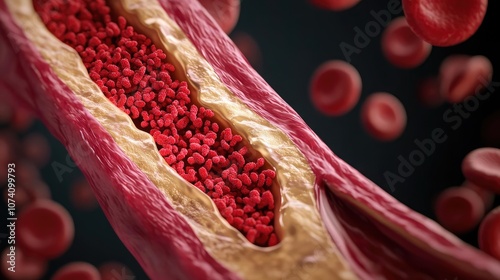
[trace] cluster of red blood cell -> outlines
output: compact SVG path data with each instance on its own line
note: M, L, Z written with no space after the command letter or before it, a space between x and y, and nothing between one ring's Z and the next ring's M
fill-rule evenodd
M15 193L6 189L7 173L1 172L1 186L5 202L14 207L17 218L15 233L15 248L9 245L2 253L1 273L5 279L20 280L32 280L41 279L47 274L49 262L59 258L67 252L73 241L75 234L73 220L68 211L60 204L51 199L51 190L43 180L39 171L48 165L51 155L51 150L48 140L45 136L30 129L35 119L21 107L5 102L0 107L0 165L7 166L11 163L15 164L12 174L14 179ZM60 268L50 279L63 280L72 280L79 279L94 280L107 279L121 280L126 276L133 275L126 266L116 263L103 264L103 271L99 271L90 263L76 262ZM76 208L92 209L96 207L96 202L86 180L80 180L71 188L79 190L73 192L72 200ZM15 272L9 270L12 258L15 258Z
M152 135L164 160L179 173L183 178L211 197L223 217L234 227L244 234L249 241L260 246L273 246L279 242L274 229L274 199L270 189L275 177L275 171L265 168L265 162L263 158L252 159L240 135L233 132L231 128L222 128L215 119L212 110L194 104L187 83L173 78L174 66L166 61L166 54L143 34L139 33L122 17L112 18L110 9L104 1L81 0L68 2L64 4L59 1L36 1L35 8L50 31L62 41L74 48L80 55L91 79L97 84L108 99L132 118L138 127Z
M381 40L382 55L394 66L401 69L411 69L420 66L429 56L432 46L449 46L458 44L470 38L479 27L486 13L487 0L475 0L458 3L453 1L403 0L405 16L394 19L384 30ZM449 188L440 193L435 203L435 212L438 223L454 233L461 234L469 232L479 225L479 245L481 249L496 258L500 259L500 207L493 210L481 221L494 203L495 194L500 194L500 148L481 148L471 152L463 161L462 172L467 180L462 186ZM420 84L417 90L419 100L427 107L437 107L446 101L453 104L464 102L472 102L476 95L482 93L492 80L493 67L489 59L483 56L451 55L441 63L438 76L425 78ZM339 116L347 113L356 106L361 94L361 77L353 66L342 61L329 61L318 67L311 77L310 96L313 104L319 112L327 116ZM395 96L384 92L377 92L367 97L361 108L361 121L366 131L373 137L381 141L391 141L397 139L404 131L407 119L405 108ZM500 146L500 115L494 114L483 124L483 137L493 146ZM311 0L311 3L318 7L335 11L349 9L359 1L328 0Z

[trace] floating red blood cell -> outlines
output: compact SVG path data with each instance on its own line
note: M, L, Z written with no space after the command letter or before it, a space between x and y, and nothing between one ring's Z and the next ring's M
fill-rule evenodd
M500 149L492 148L480 148L469 153L462 162L462 171L466 179L472 183L492 191L500 195Z
M135 277L131 270L125 265L121 263L117 262L109 262L102 265L98 268L102 280L130 280L135 278Z
M439 82L436 77L430 77L421 81L418 87L417 92L418 98L421 103L425 106L431 108L436 107L442 104L444 100L441 94L440 95Z
M91 189L86 179L81 179L74 182L71 186L70 198L73 204L77 209L84 210L90 210L95 209L98 205L97 201L94 194Z
M473 229L479 222L483 216L485 211L484 204L480 196L474 191L468 188L452 187L454 188L449 188L443 191L438 197L435 204L435 212L437 220L442 226L454 233L464 233Z
M34 203L23 210L18 217L17 232L17 239L19 246L25 250L25 252L35 256L48 259L52 259L57 257L64 253L69 247L74 237L74 226L72 218L66 210L60 205L52 201L46 200L41 200Z
M480 196L484 203L485 207L486 210L490 209L493 206L495 195L494 193L484 188L478 186L467 181L462 185L462 186L470 189L474 191Z
M23 139L21 144L21 148L23 155L38 167L43 167L50 159L51 150L50 152L50 146L46 137L38 133L33 133L28 135Z
M11 119L11 125L16 131L20 132L24 132L32 125L34 121L34 117L28 111L21 107L16 107L14 111L13 117Z
M343 61L337 60L326 62L319 66L317 70L313 73L310 84L310 97L317 110L328 116L339 116L344 114L351 110L358 102L361 92L362 85L361 78L357 70L351 65Z
M244 32L237 32L231 36L232 40L248 61L255 69L259 69L262 64L262 57L261 52L259 46L255 40L251 35Z
M240 10L240 0L198 0L203 6L210 14L215 20L225 33L228 34L233 30L239 18Z
M325 9L336 11L340 11L345 10L351 8L360 2L360 0L310 0L310 3L320 8Z
M361 110L361 120L367 132L376 139L383 141L390 141L399 137L403 132L406 126L407 118L405 108L397 98L389 93L380 92L373 94L366 99Z
M7 102L0 102L0 124L4 124L9 123L13 115L13 111L11 105Z
M32 182L25 184L18 184L16 187L15 198L16 206L19 210L34 202L40 200L51 199L51 193L49 187L45 183L40 180L33 180ZM9 201L7 200L11 197L7 195L10 193L5 188L4 195L5 201Z
M415 68L424 62L430 54L432 47L430 44L424 41L413 33L404 17L399 17L392 21L383 33L382 42L382 51L389 62L395 66L401 68Z
M487 0L469 0L465 1L443 0L438 1L432 0L403 0L402 2L405 15L410 26L416 34L429 43L435 46L440 46L444 47L458 44L470 38L477 30L483 21L487 8Z
M101 278L99 272L96 267L91 264L84 262L74 262L66 265L58 269L52 277L51 280L100 280Z
M47 270L47 262L44 260L26 255L20 248L16 247L12 251L9 245L2 253L1 260L1 271L5 278L3 279L20 280L30 280L41 279ZM8 268L13 268L11 264L14 264L15 273Z
M478 235L479 245L480 249L485 252L497 259L500 260L500 207L497 207L490 212L483 220L480 226Z
M463 55L453 55L443 61L440 68L440 87L441 93L446 100L452 103L456 103L464 101L467 97L478 93L488 85L492 78L493 69L490 61L485 56L475 56L471 57Z

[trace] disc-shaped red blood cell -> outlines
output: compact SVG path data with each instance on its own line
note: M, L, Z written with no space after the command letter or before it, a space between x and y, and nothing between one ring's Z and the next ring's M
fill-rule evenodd
M492 78L493 69L490 60L483 56L477 56L471 57L463 55L453 55L443 61L440 68L440 87L441 93L446 100L452 103L456 103L464 101L467 97L478 93L488 85Z
M490 190L500 195L500 149L492 148L480 148L469 153L462 162L462 171L467 180L479 186Z
M127 280L134 279L135 277L131 270L125 265L118 262L108 262L98 267L99 271L102 280Z
M424 62L431 52L432 46L414 34L404 17L399 17L391 22L384 32L382 39L382 49L387 60L395 66L401 68L413 68L418 66Z
M101 278L99 272L96 267L88 263L84 262L73 262L62 267L52 276L51 280L100 280Z
M480 226L478 236L480 249L485 252L499 260L500 260L500 207L498 207L493 210L485 217Z
M262 57L259 45L251 35L243 32L239 32L231 36L233 41L248 61L255 69L259 69L262 64Z
M310 3L320 8L325 9L336 11L340 11L345 10L351 8L360 2L360 0L310 0Z
M425 106L431 108L436 107L442 104L444 100L440 93L439 86L439 82L437 78L433 77L429 77L421 81L418 87L417 92L418 98L421 103Z
M2 253L1 262L1 271L5 278L3 279L20 280L28 280L41 279L47 270L47 262L41 259L28 256L19 248L14 246L15 250L10 250L12 249L9 245Z
M38 133L33 133L26 136L22 141L21 145L23 154L27 158L38 167L43 167L50 159L50 146L46 137Z
M442 226L454 233L464 233L470 231L477 225L484 214L485 211L484 204L480 196L472 190L467 188L454 187L452 188L448 188L439 195L436 201L435 208L435 212L437 220Z
M481 187L467 181L462 185L462 186L470 189L474 191L480 196L484 203L485 207L486 210L490 209L493 205L495 196L493 192Z
M399 100L394 96L388 93L382 92L375 93L368 97L364 103L361 110L361 120L367 132L373 137L382 141L390 141L395 139L400 136L406 127L407 119L405 108Z
M205 8L215 20L225 33L228 34L233 30L239 18L240 10L240 0L198 0Z
M23 210L18 217L17 234L17 239L19 246L25 250L29 254L49 259L56 258L65 252L69 247L74 237L74 225L71 217L64 207L52 201L46 200L41 200L34 203Z
M402 2L405 15L409 24L415 33L424 40L435 46L450 46L458 44L470 38L477 30L483 21L487 7L487 0L462 0L458 1L452 0L403 0Z
M317 110L326 115L331 116L337 116L345 114L355 106L359 100L362 86L361 78L357 70L351 65L343 61L336 60L326 62L319 67L314 73L311 79L310 88L310 96L313 104Z
M77 209L82 210L90 210L95 209L98 205L97 201L93 192L88 183L86 179L82 179L74 182L71 187L70 198L73 204Z

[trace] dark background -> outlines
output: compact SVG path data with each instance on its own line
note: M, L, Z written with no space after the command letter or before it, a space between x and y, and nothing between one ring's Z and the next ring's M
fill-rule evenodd
M484 145L480 136L481 123L489 115L499 109L500 99L495 93L464 121L461 127L454 131L443 119L443 113L453 107L448 103L432 110L422 106L417 99L416 89L420 79L438 74L440 62L450 54L484 55L490 59L494 67L500 64L498 52L500 43L497 39L499 23L497 14L500 10L499 1L490 1L487 15L480 29L470 40L457 46L448 48L434 48L428 60L421 66L412 70L400 70L390 65L381 54L380 35L372 38L370 44L358 54L353 54L351 63L358 69L363 81L363 89L360 101L352 111L341 117L326 117L316 111L309 100L308 89L310 76L321 63L333 59L345 60L339 45L343 41L353 45L354 27L364 28L367 23L373 20L370 11L387 10L387 1L363 1L351 9L341 12L333 12L318 9L308 4L306 0L242 0L240 19L234 32L245 32L253 36L261 48L263 64L258 70L265 79L299 114L306 122L330 147L339 156L400 201L416 211L433 218L432 205L434 197L444 188L461 184L464 179L460 170L461 161L468 152ZM60 258L52 262L49 275L59 267L71 261L87 261L97 266L107 261L115 260L127 264L133 271L138 279L147 279L141 268L115 235L100 209L84 212L76 210L69 200L69 186L82 175L78 170L64 174L61 183L49 163L42 171L43 177L51 187L53 199L61 203L71 212L75 222L76 232L75 240L70 250ZM398 97L407 109L408 124L402 137L392 142L384 143L371 138L362 128L359 116L361 104L369 94L378 91L387 91ZM406 158L416 147L413 141L430 137L432 130L439 127L446 131L449 140L436 146L436 152L427 158L404 183L397 184L392 192L383 176L385 171L397 172L399 154ZM65 163L67 154L63 146L50 136L41 124L36 124L33 130L41 131L51 139L53 153L51 161ZM475 230L469 234L459 236L473 245L477 245ZM500 81L500 77L495 71L493 81Z

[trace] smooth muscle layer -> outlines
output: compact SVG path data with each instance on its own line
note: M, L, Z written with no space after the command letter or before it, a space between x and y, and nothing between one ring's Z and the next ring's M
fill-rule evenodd
M200 4L192 0L161 0L161 8L156 1L113 1L116 13L125 17L136 29L142 30L171 53L177 76L186 78L205 106L211 108L227 122L233 121L234 127L276 170L281 193L280 223L284 234L279 245L262 249L251 244L219 215L210 199L170 169L156 150L152 137L134 127L129 117L105 98L89 77L77 53L57 41L42 25L27 1L8 0L8 10L4 0L0 4L2 30L0 43L6 44L7 55L0 58L0 64L10 63L12 71L0 80L8 89L18 85L25 86L10 94L23 101L28 108L37 113L66 147L88 178L100 204L118 235L152 279L229 279L338 278L440 279L457 277L468 279L500 279L500 266L496 260L467 245L432 221L404 206L334 155L300 118L249 65Z

